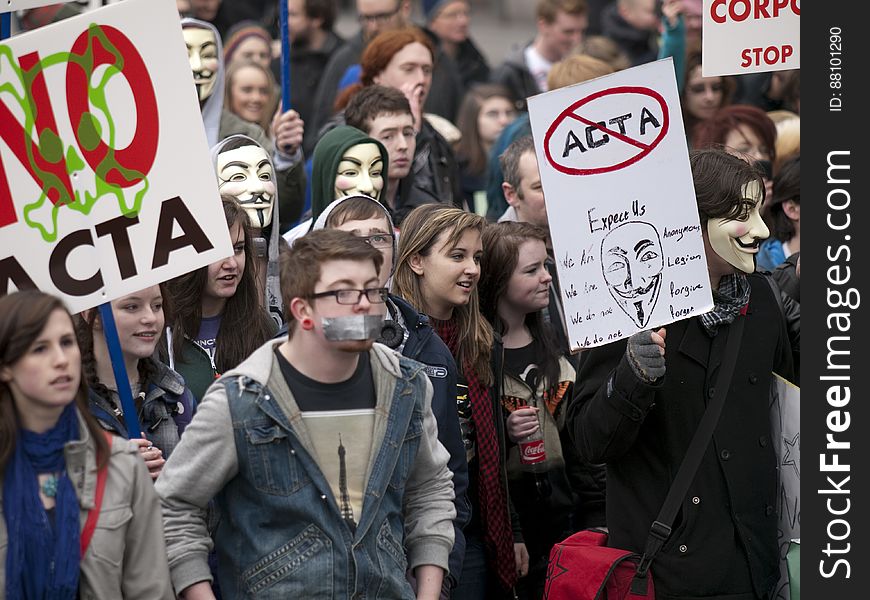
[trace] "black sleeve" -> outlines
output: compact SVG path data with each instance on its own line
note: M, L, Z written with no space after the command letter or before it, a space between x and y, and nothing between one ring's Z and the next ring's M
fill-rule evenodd
M304 165L304 160L300 160L290 168L277 171L277 181L279 204L279 232L284 235L300 218L304 207L306 180Z
M583 352L575 385L575 392L567 417L567 429L581 458L592 464L605 463L624 454L633 445L647 414L654 404L655 390L662 385L662 380L652 385L644 383L634 374L625 356L626 341L620 341Z

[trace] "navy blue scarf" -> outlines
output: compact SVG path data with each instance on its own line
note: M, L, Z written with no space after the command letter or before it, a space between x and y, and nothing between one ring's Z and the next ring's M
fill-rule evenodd
M5 472L3 484L3 509L8 535L8 544L5 571L7 600L71 600L77 597L80 556L80 538L79 505L72 483L66 473L63 449L66 443L79 438L77 413L73 402L66 407L54 428L41 434L19 429L15 450ZM51 526L39 495L37 474L60 472L55 499L55 527Z

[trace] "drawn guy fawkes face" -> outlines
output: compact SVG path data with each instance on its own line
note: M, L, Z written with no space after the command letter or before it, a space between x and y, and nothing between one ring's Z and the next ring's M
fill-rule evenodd
M602 271L610 293L620 307L633 321L639 327L646 327L657 300L661 287L662 272L664 264L661 244L657 231L652 225L642 222L629 222L616 227L608 233L602 241L601 254Z
M261 229L271 224L276 190L273 169L265 150L257 145L249 145L220 153L217 158L217 168L219 191L234 196L240 203L246 212L251 226L257 229Z

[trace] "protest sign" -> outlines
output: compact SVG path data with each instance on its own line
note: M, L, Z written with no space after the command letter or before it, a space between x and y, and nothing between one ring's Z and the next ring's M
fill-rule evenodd
M644 329L660 326L708 311L713 304L672 60L666 59L532 97L528 103L571 349L578 349L606 344Z
M778 541L780 552L780 578L773 597L777 600L790 600L788 567L786 559L792 540L800 538L800 517L801 513L800 496L800 389L775 373L771 386L771 436L778 461L779 485L778 495L779 507Z
M223 213L176 7L172 0L127 0L14 37L0 45L0 295L32 286L61 297L75 313L190 271L233 254Z
M800 68L800 0L703 0L702 73L705 77L796 69Z
M8 4L3 9L4 11L13 12L21 10L44 6L55 4L57 4L57 0L7 0Z

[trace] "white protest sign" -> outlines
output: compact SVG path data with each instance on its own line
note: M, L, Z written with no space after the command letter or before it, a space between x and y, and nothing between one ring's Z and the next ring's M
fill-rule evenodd
M221 204L176 6L172 0L128 0L15 37L0 45L0 295L30 286L61 296L72 311L79 311L158 283L231 255L232 247Z
M774 600L790 600L786 555L792 539L800 538L800 518L801 514L800 493L800 389L775 373L771 388L771 435L778 462L779 481L778 500L778 541L780 552L780 579L775 590Z
M705 77L796 69L800 68L800 0L703 0L702 73Z
M528 103L571 349L599 346L641 331L709 311L713 304L672 60L665 59L529 98Z

